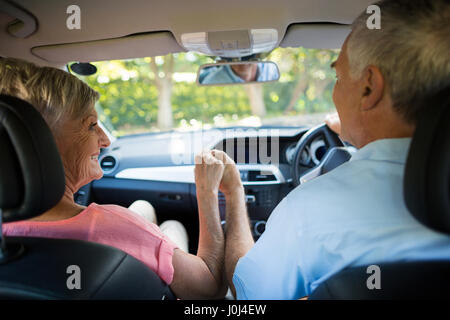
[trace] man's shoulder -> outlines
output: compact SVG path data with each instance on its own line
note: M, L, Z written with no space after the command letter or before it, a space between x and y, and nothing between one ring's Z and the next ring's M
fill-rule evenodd
M404 165L402 164L385 161L375 161L371 159L360 159L355 161L351 160L341 165L333 170L314 179L300 186L297 190L308 191L315 191L316 189L331 188L337 188L342 191L342 186L347 188L353 186L358 187L362 184L382 182L383 183L389 183L393 180L397 181L400 176L403 176Z
M314 216L314 221L321 221L320 216L327 220L330 216L337 216L359 215L361 211L370 212L372 206L383 207L387 213L391 210L403 209L404 203L402 194L403 190L403 167L393 164L367 160L360 160L347 162L328 173L320 176L299 186L293 190L283 199L286 210L292 212L290 218L297 212L303 222L306 216Z
M290 193L313 193L317 192L321 193L326 190L333 189L342 190L342 186L345 184L347 187L353 184L358 183L359 179L357 177L362 173L367 170L367 164L363 161L348 161L331 171L325 174L319 176L307 182L300 185Z

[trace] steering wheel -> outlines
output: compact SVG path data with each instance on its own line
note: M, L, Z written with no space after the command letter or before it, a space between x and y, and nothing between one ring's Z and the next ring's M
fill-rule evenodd
M327 173L351 158L351 153L346 149L344 144L337 134L330 129L325 123L309 129L299 140L294 150L294 155L295 153L292 169L293 182L295 186L306 182L322 174ZM327 148L325 155L319 159L319 163L314 166L310 169L306 171L301 169L302 154L305 150L309 152L307 148L317 139L321 137L323 139Z

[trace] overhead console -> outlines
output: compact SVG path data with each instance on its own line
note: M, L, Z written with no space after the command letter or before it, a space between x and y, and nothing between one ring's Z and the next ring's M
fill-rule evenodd
M273 50L279 42L278 31L275 29L253 29L249 30L237 30L206 32L184 33L180 36L183 47L187 50L201 53L206 55L232 58L248 56L256 53L267 52Z

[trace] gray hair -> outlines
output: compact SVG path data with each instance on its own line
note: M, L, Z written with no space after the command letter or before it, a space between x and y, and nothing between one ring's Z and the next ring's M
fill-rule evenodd
M384 0L376 3L381 10L381 29L369 29L366 24L369 15L365 12L359 15L352 25L352 32L347 43L347 50L351 76L355 79L360 77L367 66L373 65L378 67L386 80L395 109L408 123L416 123L421 107L430 96L450 85L450 2L446 0Z
M41 67L29 62L20 59L8 58L0 58L0 94L6 94L20 98L30 103L39 111L50 127L55 137L66 119L79 119L85 116L89 113L90 109L99 98L99 94L78 78L62 70L50 67Z

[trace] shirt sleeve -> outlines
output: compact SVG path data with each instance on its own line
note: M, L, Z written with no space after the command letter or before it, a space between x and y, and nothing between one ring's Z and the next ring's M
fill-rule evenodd
M298 251L302 249L302 244L298 242L297 238L296 225L292 212L289 208L289 201L285 198L276 208L268 220L265 231L249 252L238 261L233 278L233 283L235 287L237 299L250 299L254 300L279 299L297 299L306 295L306 290L304 278L304 274L298 263Z
M165 282L170 285L173 279L174 270L172 262L172 259L174 251L178 247L169 237L165 235L157 225L148 221L142 217L127 209L125 209L129 215L133 216L135 220L140 222L137 223L153 237L155 237L161 241L159 247L155 253L157 257L157 270L155 270L160 277ZM139 258L145 261L149 259L146 257L144 251L144 255ZM142 240L145 241L144 239L148 239L150 237L142 237ZM154 241L152 238L150 245Z
M170 285L173 280L174 270L172 262L173 254L175 249L178 248L170 239L162 239L160 248L159 252L159 256L158 273L163 280L169 285Z

